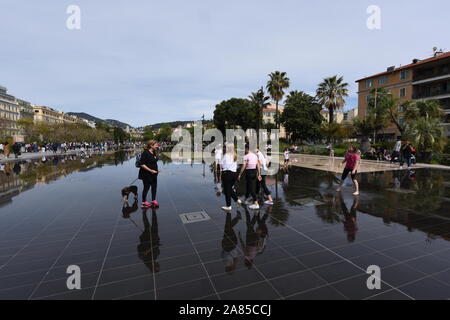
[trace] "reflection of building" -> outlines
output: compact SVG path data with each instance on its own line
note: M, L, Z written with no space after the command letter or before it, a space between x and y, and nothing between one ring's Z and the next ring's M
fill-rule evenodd
M20 110L19 105L15 97L7 93L7 88L3 87L0 87L0 137L10 137L19 135L20 131L15 122L20 118Z
M36 122L59 123L79 123L79 121L77 117L66 114L64 112L43 106L33 106L34 114L34 121Z
M446 126L450 121L450 52L443 52L435 50L433 57L423 60L414 59L412 63L401 67L389 67L386 72L381 73L357 80L359 85L358 96L359 116L364 119L367 115L367 109L371 91L377 88L384 88L388 91L397 99L401 102L412 100L417 100L438 99L444 109L447 116ZM391 125L384 130L386 136L393 137L399 133L394 125Z
M334 114L334 122L339 124L346 123L351 123L357 116L358 118L358 108L357 108L346 111L335 111ZM321 113L327 123L329 122L329 112L326 110L321 110Z
M264 109L263 110L263 114L262 116L264 125L271 124L275 125L276 110L276 106L275 103L271 103L269 107ZM280 125L280 135L278 135L282 138L286 138L286 132L284 127ZM278 108L279 115L281 115L284 110L285 106L283 105L279 105Z

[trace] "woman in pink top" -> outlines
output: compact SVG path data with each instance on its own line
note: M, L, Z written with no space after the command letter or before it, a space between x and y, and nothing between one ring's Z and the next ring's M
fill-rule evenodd
M244 157L244 163L241 169L238 179L239 181L245 171L246 183L246 196L245 194L246 200L250 195L252 198L253 204L249 206L249 208L255 210L259 209L259 205L257 200L256 191L256 181L257 179L261 180L260 169L259 164L258 157L255 153L250 151L248 147L245 148L246 155Z
M342 176L339 187L337 190L339 192L341 191L341 187L343 183L348 176L350 174L355 187L355 192L353 193L355 196L359 195L359 185L357 179L356 181L356 176L360 165L360 161L361 159L356 150L353 146L348 147L348 151L345 155L342 164L346 164Z

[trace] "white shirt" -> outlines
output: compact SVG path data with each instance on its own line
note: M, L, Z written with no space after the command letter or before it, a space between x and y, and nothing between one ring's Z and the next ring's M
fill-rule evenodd
M401 148L401 141L397 141L394 148L394 151L399 152Z
M267 160L263 153L260 151L257 152L258 160L260 161L262 168L262 174L265 175L266 175L268 170L267 165Z
M285 151L284 154L284 156L285 160L289 160L289 151Z
M215 158L217 161L221 161L222 160L222 156L223 152L221 149L216 149L215 152Z
M234 160L234 155L230 154L225 154L222 160L221 167L222 165L222 171L228 171L237 172L237 161Z

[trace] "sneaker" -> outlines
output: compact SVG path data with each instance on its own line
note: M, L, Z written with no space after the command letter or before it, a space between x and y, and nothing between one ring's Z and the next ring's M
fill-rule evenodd
M250 209L254 210L258 210L260 208L258 204L252 204L254 205L250 205L249 208Z
M223 209L221 210L227 211L231 211L232 209L232 208L230 205L229 207L225 206L221 208Z
M273 205L273 201L268 200L264 202L264 204L269 205Z
M239 206L242 206L243 203L242 200L238 199L237 202Z
M152 204L148 202L143 202L141 205L142 208L150 208Z
M151 206L158 208L159 207L159 203L155 200L151 202Z

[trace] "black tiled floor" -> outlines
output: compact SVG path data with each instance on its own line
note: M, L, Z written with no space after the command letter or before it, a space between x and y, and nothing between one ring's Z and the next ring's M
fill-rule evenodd
M258 213L240 208L228 215L234 223L230 228L228 216L219 209L224 203L223 195L216 197L212 172L205 166L205 177L202 165L187 166L163 165L158 188L159 211L137 209L128 219L123 219L119 191L137 172L131 159L122 165L98 167L84 172L75 172L15 196L10 203L0 208L0 299L28 299L33 292L32 299L91 299L94 293L96 299L278 299L282 298L307 300L342 299L408 299L448 299L450 290L450 227L447 207L442 204L423 214L417 213L414 204L423 201L420 196L429 194L429 188L439 186L438 193L448 187L437 184L427 185L429 179L450 181L450 173L425 170L417 170L418 199L388 192L393 172L387 172L377 176L361 175L362 193L354 211L354 198L345 185L343 192L337 194L328 174L292 167L287 187L280 179L278 188L270 187L277 199L273 207L262 206ZM68 264L81 266L82 291L69 291L66 286ZM366 268L371 265L380 266L383 283L381 292L368 290ZM179 213L205 211L212 220L183 225ZM291 200L314 196L323 200L326 205L315 207L302 207ZM52 203L38 202L48 194L54 195ZM32 202L41 204L32 211L23 204ZM97 160L115 163L114 154ZM242 196L244 181L236 187ZM49 166L50 171L58 172L58 166ZM8 178L23 183L17 175ZM240 219L233 220L240 211ZM253 260L250 265L245 255Z

